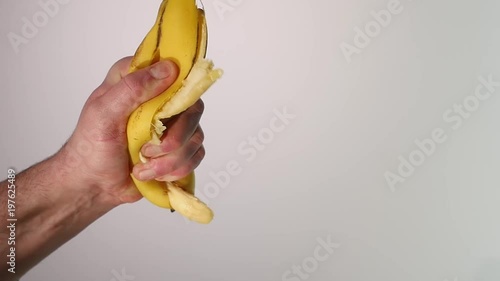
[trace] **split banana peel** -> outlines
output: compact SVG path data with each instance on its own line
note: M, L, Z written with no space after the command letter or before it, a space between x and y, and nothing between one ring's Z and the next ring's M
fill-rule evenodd
M155 24L139 46L133 59L129 71L133 72L165 59L173 60L179 66L179 75L175 82L162 94L143 104L132 113L128 120L127 129L128 147L132 165L149 161L139 153L143 145L149 142L153 144L159 144L163 133L167 129L161 120L177 115L193 105L214 82L222 76L222 70L216 69L210 60L205 59L208 33L207 26L203 9L198 7L195 0L163 0L161 4ZM140 192L144 197L157 206L174 210L191 220L205 224L210 222L213 217L213 212L208 206L194 196L195 185L194 172L182 179L172 182L162 182L154 180L142 182L131 175L134 182Z

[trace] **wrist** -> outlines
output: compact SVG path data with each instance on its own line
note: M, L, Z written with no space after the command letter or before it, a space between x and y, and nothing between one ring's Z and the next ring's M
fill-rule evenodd
M110 195L102 186L102 183L95 180L93 176L85 172L83 157L67 146L65 145L63 148L50 159L49 159L52 172L51 172L54 176L58 186L71 191L70 193L74 196L89 201L93 205L111 209L121 204L122 202L114 196Z
M108 200L103 199L102 195L94 189L84 184L77 184L78 178L73 178L74 170L65 166L64 153L60 152L46 160L29 168L18 175L16 179L18 195L15 202L19 207L16 213L16 256L22 265L18 268L21 275L43 258L80 232L93 222L116 206Z

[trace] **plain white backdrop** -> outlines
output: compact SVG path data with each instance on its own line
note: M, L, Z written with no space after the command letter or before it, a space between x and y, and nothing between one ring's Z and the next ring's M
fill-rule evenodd
M442 115L474 94L480 76L500 82L500 2L492 0L468 1L401 0L398 5L394 0L356 1L204 0L210 34L208 55L226 74L204 97L206 108L202 123L206 136L207 157L197 171L197 192L208 198L216 216L212 224L202 227L144 201L114 209L29 272L22 280L29 281L70 280L74 281L245 280L278 280L491 281L500 279L500 125L500 89L476 106L472 97L462 124L454 131L459 113L454 113L454 122L447 121ZM13 166L19 171L55 153L72 133L82 107L89 94L99 85L112 64L122 57L132 55L156 17L159 0L66 1L45 23L39 1L0 1L0 81L2 89L0 108L0 173ZM391 188L385 177L388 172L399 176L398 167L412 155L420 162L411 175ZM431 137L434 129L442 128L447 138L420 161L417 142ZM216 182L213 175L225 170L228 163L237 163L242 171L225 182ZM268 130L270 121L283 110L292 115L280 130ZM27 38L23 34L24 18L42 25ZM398 12L376 24L372 11L378 15L389 6ZM16 50L11 41L14 33L27 39ZM326 249L322 246L329 238L338 247ZM254 136L262 144L256 149L248 140ZM346 56L346 43L353 53Z

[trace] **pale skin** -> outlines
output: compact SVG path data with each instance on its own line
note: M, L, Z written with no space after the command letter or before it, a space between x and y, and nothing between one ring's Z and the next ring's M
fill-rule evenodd
M76 129L65 145L54 155L43 161L16 175L16 228L15 247L16 263L15 274L8 272L7 256L11 246L6 243L10 232L6 227L0 227L0 280L17 280L40 261L75 236L100 217L119 205L139 201L142 197L130 177L130 173L142 180L155 179L165 181L177 180L189 174L200 164L205 154L203 143L204 136L199 123L204 108L201 100L181 114L167 121L167 130L159 146L144 144L141 153L151 160L146 164L130 165L127 147L126 125L129 115L141 104L160 94L174 82L178 74L178 70L174 63L167 61L157 63L150 67L128 75L128 68L132 57L128 57L119 61L112 67L104 81L89 97L81 113ZM0 222L7 222L7 180L0 184Z

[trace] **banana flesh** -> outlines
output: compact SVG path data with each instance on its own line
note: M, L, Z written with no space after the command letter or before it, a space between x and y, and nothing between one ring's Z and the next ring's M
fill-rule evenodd
M138 48L130 66L130 73L153 64L160 60L171 59L179 66L179 75L175 82L163 93L140 106L130 115L127 127L128 148L132 164L149 161L139 153L143 145L147 143L159 144L163 133L167 129L161 119L169 118L182 112L194 104L213 83L222 76L222 70L214 68L214 64L205 58L208 36L204 11L198 8L195 0L163 0L155 23ZM194 172L182 179L174 182L140 181L131 175L136 186L143 196L157 206L174 210L191 220L201 223L209 223L213 217L213 212L209 207L194 196L195 183Z

